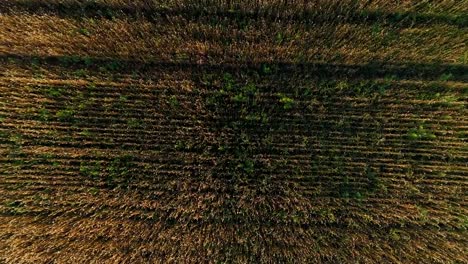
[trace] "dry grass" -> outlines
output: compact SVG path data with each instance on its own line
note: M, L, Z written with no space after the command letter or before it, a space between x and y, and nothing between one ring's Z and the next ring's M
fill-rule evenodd
M468 6L462 1L296 1L128 1L121 0L73 1L15 1L0 5L0 223L0 263L384 263L467 263L467 144L467 16Z

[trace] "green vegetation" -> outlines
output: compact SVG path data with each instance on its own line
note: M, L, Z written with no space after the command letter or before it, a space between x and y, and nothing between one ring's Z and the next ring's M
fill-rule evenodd
M58 97L62 95L63 91L62 89L54 87L51 87L47 89L47 94L52 97Z
M71 122L75 120L74 119L75 112L73 109L67 108L69 109L65 109L57 111L55 116L56 116L59 121L67 122Z
M22 201L15 200L15 201L6 202L5 204L7 208L7 213L13 215L19 215L23 214L27 212L27 210L25 207L25 206Z
M180 104L176 96L174 95L172 95L169 99L169 103L171 107L175 108L180 106Z
M79 170L81 174L87 177L94 179L98 179L101 177L102 171L102 162L96 161L94 162L82 162L81 161Z
M428 129L423 126L425 125L419 125L418 127L412 128L408 131L407 135L410 140L426 140L424 139L432 140L437 138L435 134L431 133Z
M283 109L287 110L292 109L294 105L294 101L293 99L286 96L282 94L278 94L279 100L283 107Z
M128 119L127 120L127 124L128 128L135 129L133 128L137 128L141 126L141 123L139 119L135 118L130 118Z
M81 175L87 178L92 181L97 182L101 182L105 183L107 187L112 188L127 188L129 184L135 176L131 174L131 170L135 168L134 159L131 155L123 155L113 158L108 162L101 160L89 161L85 161L81 162L79 170ZM96 194L99 192L90 190L91 193Z
M78 28L78 32L83 35L85 36L89 36L91 35L88 29L84 28L80 28L79 30Z
M46 108L43 108L39 109L39 119L42 121L48 121L50 118L50 114L49 110L45 109Z
M110 163L107 168L107 176L105 180L109 186L114 187L127 187L130 182L135 176L131 174L132 167L135 166L133 157L129 155L123 155L125 156L120 156L113 159Z

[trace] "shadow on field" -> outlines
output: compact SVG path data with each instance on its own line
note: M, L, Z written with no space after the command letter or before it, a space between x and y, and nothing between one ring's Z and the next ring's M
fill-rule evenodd
M315 63L294 63L286 62L264 63L255 64L242 62L235 64L198 64L190 61L172 62L115 58L82 57L72 56L48 56L44 57L17 55L12 54L2 54L0 57L0 63L3 64L13 63L25 67L34 67L38 66L47 67L51 69L55 67L66 67L72 70L86 69L92 71L106 70L110 73L127 73L135 72L142 74L163 68L168 71L189 70L193 73L211 71L218 72L242 70L245 71L261 71L265 66L279 74L300 74L328 79L384 78L389 77L395 77L399 79L432 80L438 80L441 75L450 75L450 80L455 81L467 81L468 66L461 64L441 64L409 63L393 64L377 61L371 63L355 65L345 64Z
M146 177L159 177L157 184L164 184L179 174L185 178L201 180L211 177L228 182L227 187L236 195L249 194L244 202L248 203L253 195L274 192L282 194L308 189L307 195L316 196L360 197L368 189L378 193L380 186L379 174L403 173L401 168L395 168L393 161L403 160L402 168L410 161L415 163L425 158L424 149L431 149L432 141L405 142L408 131L419 126L418 120L441 114L437 107L406 103L408 99L404 85L392 93L398 97L380 101L389 85L377 86L369 81L390 76L396 79L437 80L441 74L451 74L451 80L465 81L467 67L462 65L400 64L379 63L362 65L343 65L319 63L298 64L282 63L255 65L203 65L187 62L148 62L112 58L36 57L5 55L0 58L0 64L9 64L33 69L42 68L61 74L85 68L89 78L96 71L111 76L115 73L135 73L134 81L157 72L173 75L180 82L184 77L195 89L182 91L179 82L167 83L156 89L134 85L122 88L112 87L112 84L91 86L47 85L37 87L37 92L47 98L42 105L37 105L39 113L32 117L37 121L62 127L59 136L42 134L31 141L31 145L92 148L108 151L117 149L123 151L151 151L161 153L153 161L162 163L150 172L135 166L136 173L126 173L126 178L113 183L137 186L141 190L152 187L139 186L142 181L155 181ZM120 174L123 158L115 161L99 156L99 163L86 163L83 169L92 171L98 165L113 166ZM443 160L442 148L434 149L430 157ZM136 157L127 164L147 162L147 158ZM5 118L22 119L26 117L12 115ZM307 85L299 84L306 79ZM134 179L130 175L141 177Z
M171 8L162 6L143 5L137 3L124 5L99 3L94 1L82 2L73 1L68 3L40 1L9 1L0 5L0 13L21 12L32 14L51 14L66 18L82 19L88 17L109 19L123 17L144 18L150 20L178 16L193 20L220 18L224 18L239 20L250 20L265 19L269 21L289 20L295 22L319 24L324 23L351 23L360 24L389 23L404 27L419 24L431 25L436 24L444 24L464 27L468 26L468 15L423 14L412 12L402 12L392 13L367 10L359 10L359 6L349 5L346 10L339 6L339 2L325 7L326 10L334 10L325 12L312 8L305 9L300 6L284 4L276 4L260 7L258 3L253 3L249 11L232 9L227 6L221 7L202 3L184 7L175 7Z

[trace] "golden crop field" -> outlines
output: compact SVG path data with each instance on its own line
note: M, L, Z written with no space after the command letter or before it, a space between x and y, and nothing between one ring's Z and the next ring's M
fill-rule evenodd
M468 263L468 110L468 0L243 0L2 0L0 6L0 263L384 263Z

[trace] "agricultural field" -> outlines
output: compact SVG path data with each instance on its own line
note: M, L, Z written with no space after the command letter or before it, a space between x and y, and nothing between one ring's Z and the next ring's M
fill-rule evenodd
M468 0L250 0L244 1L222 0L0 0L0 263L454 263L468 263L468 110Z

